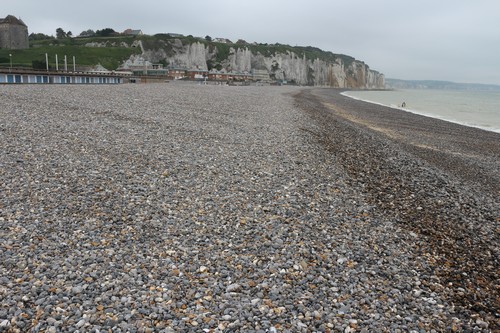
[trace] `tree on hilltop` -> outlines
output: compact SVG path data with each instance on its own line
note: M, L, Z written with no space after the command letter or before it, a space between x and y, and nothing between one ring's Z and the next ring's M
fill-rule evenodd
M90 29L89 29L85 31L82 31L79 35L79 37L91 37L95 35L96 34L94 30Z
M95 33L96 36L103 37L108 37L118 35L118 34L116 31L111 28L104 28L106 29L98 30Z
M59 39L67 38L68 37L66 32L61 28L57 28L56 31L56 38Z
M29 40L38 40L55 39L53 38L55 37L51 36L41 33L31 33L29 36Z

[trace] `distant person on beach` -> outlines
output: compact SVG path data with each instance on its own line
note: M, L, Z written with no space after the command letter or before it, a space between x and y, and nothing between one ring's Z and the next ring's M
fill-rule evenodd
M402 107L404 107L402 108L406 107L406 103L404 101L401 106Z

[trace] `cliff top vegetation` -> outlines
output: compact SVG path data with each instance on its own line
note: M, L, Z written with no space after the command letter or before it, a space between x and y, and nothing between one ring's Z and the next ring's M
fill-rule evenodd
M220 41L213 39L209 36L203 38L190 35L181 37L163 33L152 36L143 36L139 37L143 42L146 49L165 48L166 41L178 39L184 44L198 42L206 45L210 47L216 47L218 50L219 57L228 57L230 49L247 48L253 53L259 53L265 56L269 56L280 53L292 52L298 56L311 60L319 59L331 62L335 62L337 59L341 59L344 64L348 65L355 60L353 57L341 54L335 54L329 51L325 51L313 46L293 46L277 43L273 44L263 43L249 43L241 39L236 42L232 42L228 40Z
M10 58L12 58L13 66L31 66L35 63L45 63L45 53L50 57L49 62L55 62L55 55L58 54L60 63L65 55L69 58L76 57L78 65L91 66L100 64L109 69L115 69L125 60L134 54L141 54L141 49L132 47L135 41L141 40L145 49L157 49L161 48L167 51L172 51L174 42L178 39L182 44L201 43L211 48L217 48L217 60L221 61L229 56L231 49L246 48L253 53L259 53L265 56L269 56L280 53L292 53L310 60L320 59L330 62L335 62L340 59L346 65L351 64L355 59L347 55L337 54L310 46L293 46L277 43L273 44L261 43L248 43L241 39L234 43L226 40L213 39L209 36L203 37L185 36L163 33L152 36L146 35L133 36L120 34L109 28L95 31L89 29L76 37L71 33L58 28L56 37L34 33L30 34L30 48L23 50L0 50L0 66L10 66ZM90 43L94 43L100 47L86 47Z

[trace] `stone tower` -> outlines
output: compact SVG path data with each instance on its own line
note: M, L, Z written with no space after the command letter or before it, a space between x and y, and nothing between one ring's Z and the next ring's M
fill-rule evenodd
M28 33L28 27L22 20L15 17L11 15L9 15L3 19L0 18L0 48L9 49L24 49L29 48Z

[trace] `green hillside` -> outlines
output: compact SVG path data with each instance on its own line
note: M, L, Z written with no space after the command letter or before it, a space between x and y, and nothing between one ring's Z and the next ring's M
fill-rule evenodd
M75 57L77 66L90 66L100 64L109 69L116 69L124 60L128 59L131 55L140 53L140 49L121 46L122 41L129 45L133 43L135 37L107 37L105 38L83 38L61 39L53 39L30 41L30 48L23 50L14 50L0 49L0 66L5 67L10 66L10 53L12 56L12 63L13 67L31 67L34 62L39 65L45 64L46 54L48 54L50 67L55 67L55 59L57 53L60 69L64 64L64 56L67 56L68 67L73 65L73 57ZM86 44L91 42L106 43L107 47L87 47Z

